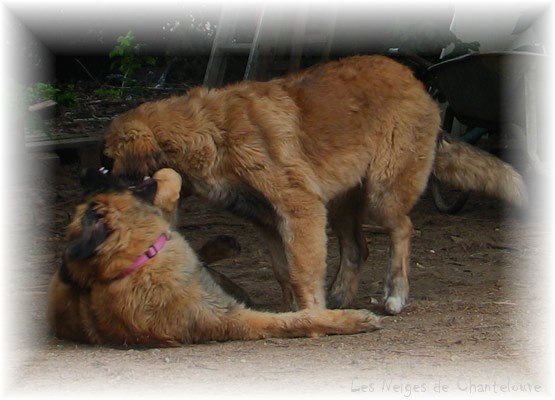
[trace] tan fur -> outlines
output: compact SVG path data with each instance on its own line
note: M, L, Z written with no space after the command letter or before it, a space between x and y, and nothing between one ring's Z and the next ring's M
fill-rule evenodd
M61 281L59 274L59 270L57 270L51 279L48 288L47 319L50 326L58 337L81 342L85 341L87 336L84 325L81 318L81 296L78 288L68 285Z
M177 206L176 206L180 196L180 190L182 183L180 175L173 170L168 168L164 168L155 172L152 177L157 183L157 190L152 203L163 211L165 219L175 224Z
M49 285L47 317L54 332L58 337L89 343L118 345L167 346L208 341L247 340L271 337L294 337L330 334L349 334L375 330L379 325L379 319L366 310L307 310L295 313L275 314L250 310L225 293L215 282L184 239L174 231L163 249L140 268L124 277L118 275L164 233L171 228L159 209L135 198L130 191L93 194L82 204L78 206L74 217L67 229L68 249L64 255L70 282L65 284L60 277L60 271L56 272ZM110 234L96 247L93 255L81 261L72 260L71 246L99 232L102 223ZM157 189L162 193L171 193L165 185L161 180ZM91 221L91 213L99 220Z
M523 206L527 204L528 199L526 186L520 174L510 166L494 156L475 147L462 142L452 142L442 141L439 145L433 171L438 179L461 189L479 191L491 196L498 197L517 206Z
M408 68L382 56L358 56L317 66L297 74L263 83L244 82L213 90L194 88L187 95L144 104L114 119L106 131L104 153L113 163L112 170L115 175L129 173L146 175L163 166L171 167L180 173L188 190L255 221L261 227L270 249L276 275L282 287L285 301L292 308L322 308L326 306L324 291L326 240L325 228L328 217L340 238L342 253L340 271L330 291L329 306L346 306L354 295L359 268L368 253L359 224L367 214L388 230L392 241L391 266L386 278L386 310L395 314L401 310L408 296L408 281L411 223L407 215L423 191L433 166L440 119L438 107ZM512 171L496 162L493 166L503 176ZM445 177L448 168L438 167L439 177ZM499 195L500 185L490 188L489 193ZM468 165L464 162L460 174L464 177ZM448 147L440 147L440 156L447 154ZM472 186L478 190L487 190L482 184ZM474 152L475 157L482 158L482 153Z

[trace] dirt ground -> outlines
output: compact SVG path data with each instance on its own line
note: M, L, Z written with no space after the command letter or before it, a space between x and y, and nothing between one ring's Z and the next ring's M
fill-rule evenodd
M8 228L15 236L10 249L13 257L4 286L8 330L5 363L5 395L106 395L172 395L183 398L188 395L270 395L307 393L426 398L431 394L455 395L553 393L548 380L549 284L543 267L549 263L543 238L548 234L548 225L540 218L521 218L496 201L473 194L460 215L450 216L437 213L427 192L411 214L415 229L412 246L411 301L400 316L384 316L382 330L367 334L300 339L272 339L249 342L212 343L169 349L118 349L81 345L55 339L48 331L45 318L46 285L58 265L64 244L63 233L78 198L79 164L71 164L51 170L41 164L28 167L24 178L13 189L12 211L16 224ZM243 251L237 258L220 262L214 266L244 288L260 308L278 311L282 295L272 272L265 246L253 226L230 215L211 208L197 199L191 197L182 204L178 231L195 247L220 234L233 235L240 243ZM370 251L369 263L363 270L355 308L369 308L381 315L382 283L388 261L389 241L387 236L370 229L366 233ZM339 256L336 238L330 234L328 268L330 277L338 264Z

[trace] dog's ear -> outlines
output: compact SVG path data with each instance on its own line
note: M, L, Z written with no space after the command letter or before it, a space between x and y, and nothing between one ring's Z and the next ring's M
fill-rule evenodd
M100 245L105 241L108 236L108 231L105 225L98 220L102 217L94 210L95 204L92 202L84 213L80 222L81 228L79 235L68 244L67 252L67 256L70 261L82 261L88 259L94 255L99 245Z
M177 201L179 200L182 183L182 177L174 170L169 168L165 168L155 172L152 178L157 184L157 188L153 202L154 205L160 208L165 212L172 212L177 205Z

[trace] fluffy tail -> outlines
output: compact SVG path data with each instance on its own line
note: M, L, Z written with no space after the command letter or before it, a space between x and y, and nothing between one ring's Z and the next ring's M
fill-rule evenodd
M434 175L441 181L460 189L464 190L481 192L487 195L502 199L517 206L526 206L528 199L526 186L521 175L511 166L492 155L474 146L461 142L452 142L441 138L438 145L433 171Z

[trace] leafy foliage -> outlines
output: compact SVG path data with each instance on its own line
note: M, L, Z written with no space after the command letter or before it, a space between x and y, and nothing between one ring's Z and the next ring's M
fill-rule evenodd
M29 104L35 103L48 100L55 100L56 95L61 91L55 87L51 84L41 82L37 82L34 87L27 88L26 102Z
M73 107L77 106L79 102L78 96L75 90L75 85L69 85L63 90L51 84L42 82L37 82L34 87L27 88L26 99L26 103L31 104L52 99L62 106Z
M69 107L73 107L77 106L79 102L78 95L75 91L75 85L69 84L64 90L58 89L60 91L55 95L55 100L58 104Z
M99 97L108 98L117 98L121 97L122 93L121 89L115 88L99 88L94 91L94 94Z
M132 44L135 38L132 34L131 30L124 36L119 36L117 39L117 43L109 54L109 59L116 59L111 65L112 70L117 70L123 74L123 78L122 87L127 84L128 85L132 83L132 74L143 66L143 62L147 65L154 66L156 63L156 59L151 56L141 56L137 54L141 46Z

